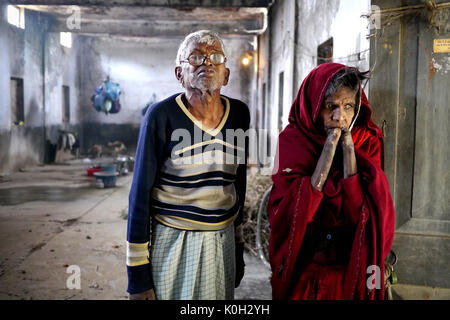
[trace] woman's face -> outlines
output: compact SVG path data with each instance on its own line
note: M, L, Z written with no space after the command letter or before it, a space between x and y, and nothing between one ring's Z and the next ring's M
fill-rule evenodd
M356 102L356 92L347 87L341 87L336 93L325 98L319 114L319 121L323 133L327 134L330 129L339 128L344 131L348 130L355 114Z

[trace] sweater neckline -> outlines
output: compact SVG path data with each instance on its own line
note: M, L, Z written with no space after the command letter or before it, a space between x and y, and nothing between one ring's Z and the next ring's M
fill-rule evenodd
M225 97L221 95L221 100L222 98L225 102L225 111L223 116L220 122L216 128L212 129L207 127L202 124L202 122L195 118L192 114L187 108L183 102L181 98L183 94L184 93L180 93L175 99L178 105L181 109L192 122L203 131L207 133L212 136L216 136L222 129L226 122L228 118L230 110L230 104L229 100Z

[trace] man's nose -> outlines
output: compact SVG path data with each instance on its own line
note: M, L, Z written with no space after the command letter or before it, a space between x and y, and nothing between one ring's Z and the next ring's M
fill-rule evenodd
M332 118L334 121L341 122L343 121L344 112L343 111L343 107L341 106L337 107L333 110Z
M210 56L206 56L204 59L203 65L204 63L207 67L208 66L212 65L210 58Z

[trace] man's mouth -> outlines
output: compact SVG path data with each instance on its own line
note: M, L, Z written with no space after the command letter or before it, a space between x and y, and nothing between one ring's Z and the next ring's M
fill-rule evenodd
M204 69L198 72L199 77L201 75L210 76L214 74L216 72L212 69Z

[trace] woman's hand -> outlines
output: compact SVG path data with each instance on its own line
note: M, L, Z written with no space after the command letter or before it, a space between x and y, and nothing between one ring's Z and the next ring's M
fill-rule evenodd
M155 297L154 289L150 289L141 293L134 294L130 294L129 297L130 300L156 300L156 295Z
M340 128L326 128L327 136L323 149L314 172L311 178L311 184L316 190L322 191L324 185L329 173L334 156L336 148L340 138L342 132Z
M347 129L342 129L342 133L340 138L340 142L343 148L354 148L354 144L352 138L351 132Z
M339 128L336 127L332 128L326 128L327 136L326 142L334 144L337 144L342 134L342 130Z
M347 178L357 173L357 166L355 153L354 149L354 145L351 133L349 130L343 130L343 132L340 139L340 143L342 147L343 153L344 174L344 178Z

